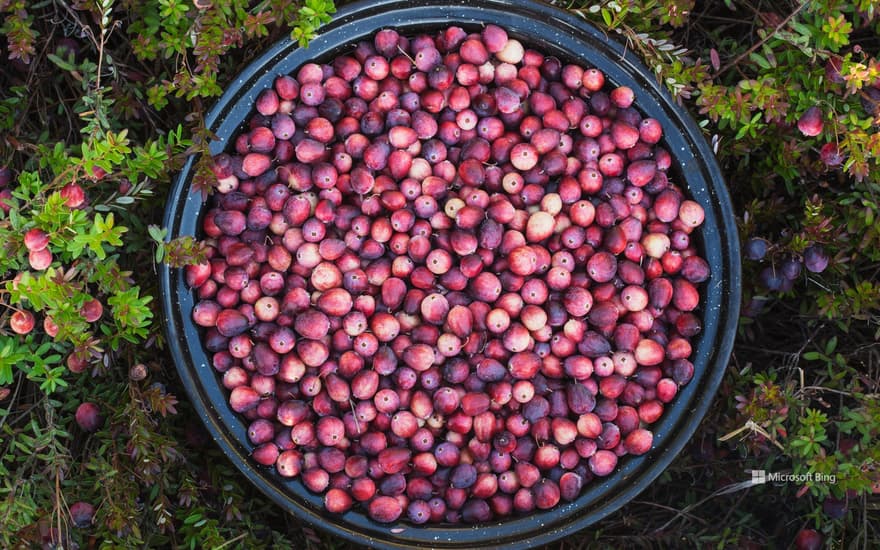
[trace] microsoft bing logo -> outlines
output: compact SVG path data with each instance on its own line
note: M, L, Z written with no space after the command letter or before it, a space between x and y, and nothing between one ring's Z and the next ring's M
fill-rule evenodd
M778 472L772 472L768 473L764 470L751 470L751 480L748 482L751 486L769 483L792 483L803 484L808 483L837 484L837 474L826 474L818 472L808 472L801 474Z
M751 482L752 485L764 484L767 482L766 471L764 470L751 470L752 477Z

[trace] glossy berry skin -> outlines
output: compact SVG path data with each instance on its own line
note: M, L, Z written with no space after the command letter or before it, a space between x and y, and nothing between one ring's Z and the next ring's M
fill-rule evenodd
M90 402L84 402L79 405L75 413L75 419L80 428L87 432L94 432L103 424L104 420L99 407L95 404Z
M361 514L395 529L440 522L480 524L545 510L576 500L594 479L612 475L627 456L649 454L654 444L652 427L694 375L692 339L702 332L705 285L716 275L698 250L706 212L668 172L674 164L660 121L645 116L633 89L606 81L602 71L547 56L492 24L472 33L457 27L406 37L388 28L325 63L308 63L256 93L252 116L210 167L217 185L201 221L206 259L182 270L197 299L191 315L226 393L226 407L244 418L250 461L303 485L333 514ZM90 323L103 319L102 303L93 299L79 310ZM46 237L33 231L24 247L39 255ZM773 271L763 277L783 291L789 280ZM752 257L766 258L768 241L757 239ZM44 254L31 262L39 267L52 259Z
M45 271L52 263L54 258L52 252L47 248L41 248L43 249L30 251L28 255L28 262L31 268L37 271Z
M93 299L85 302L81 309L81 313L83 317L87 322L92 323L98 321L103 314L103 306L100 301L96 299Z
M10 316L9 325L13 332L21 335L25 335L29 333L33 330L35 323L34 315L30 312L25 310L20 310L15 312Z
M822 131L824 126L822 118L823 118L823 114L820 108L814 105L805 111L798 120L797 127L804 136L811 137L819 135Z
M792 280L796 280L801 274L803 265L801 261L794 259L788 259L782 264L781 269L783 276L787 279Z
M376 521L383 523L391 523L398 519L402 513L402 506L396 499L388 496L379 496L372 500L368 506L368 513L370 517Z
M73 209L79 208L86 203L86 197L84 189L79 184L72 182L64 186L60 191L60 195L64 200L67 206Z
M768 244L766 240L759 238L751 238L745 243L744 250L744 254L747 259L758 261L763 260L767 253L768 248Z
M804 250L804 265L809 272L816 273L821 273L827 268L830 262L830 258L822 246L818 245L813 245Z
M31 252L39 251L45 249L49 243L49 235L44 231L38 228L34 228L27 231L24 236L24 243L26 248Z

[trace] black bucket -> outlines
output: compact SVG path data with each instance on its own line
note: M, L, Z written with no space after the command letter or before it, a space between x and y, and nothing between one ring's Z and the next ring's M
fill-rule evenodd
M299 480L279 477L272 468L263 468L248 458L253 448L246 436L247 422L229 408L226 391L213 367L190 315L196 298L185 283L183 270L160 265L160 284L170 350L192 404L219 446L246 477L277 504L304 522L357 543L386 548L524 548L545 544L595 524L630 501L660 475L690 439L710 405L723 376L736 334L740 301L740 251L730 198L714 156L695 122L633 54L577 16L536 1L472 0L436 2L424 0L370 0L344 6L305 50L284 39L248 66L232 84L206 117L206 126L220 139L210 145L213 155L233 148L231 141L251 114L258 92L271 86L278 75L291 73L308 61L326 61L353 50L357 42L386 27L407 35L429 32L454 24L475 31L485 23L495 23L526 45L563 60L599 68L613 85L627 85L635 91L637 109L662 123L665 146L673 156L672 179L705 209L705 222L695 239L701 255L711 264L711 278L702 287L703 332L694 341L695 374L654 425L654 445L650 452L640 457L623 457L613 475L593 481L576 501L525 516L477 525L415 525L403 520L390 524L375 523L357 508L338 516L325 511L321 497L307 491ZM171 238L187 235L199 236L204 205L200 194L190 188L195 162L189 158L168 199L164 222Z

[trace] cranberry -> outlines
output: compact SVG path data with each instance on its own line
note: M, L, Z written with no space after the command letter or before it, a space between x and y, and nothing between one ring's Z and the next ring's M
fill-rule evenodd
M823 129L823 113L820 108L816 106L812 106L805 111L798 120L797 127L804 136L811 137L819 135Z
M823 547L823 536L813 529L801 529L796 536L794 543L797 550L817 550Z
M27 231L24 236L24 243L26 248L31 252L36 252L45 249L49 243L49 235L44 231L38 228L34 228Z
M88 432L94 432L103 424L104 420L99 408L96 404L89 402L84 402L79 405L75 413L75 420L81 429Z
M403 511L400 502L395 498L387 496L378 496L369 502L367 509L370 517L376 521L383 523L389 523L393 522L399 518Z
M92 504L83 501L79 501L72 504L69 509L72 523L78 528L86 528L91 526L94 521L96 509Z
M35 325L35 319L32 313L26 310L18 310L11 315L9 320L10 328L17 334L24 335L30 333L33 329Z
M607 86L602 71L559 61L526 47L500 27L489 24L473 35L457 27L408 39L389 28L325 65L309 63L258 94L253 121L211 165L219 190L202 222L210 260L185 268L185 279L200 297L192 313L234 411L246 416L254 460L323 494L325 509L340 514L360 505L374 521L438 522L482 522L575 500L592 477L611 475L620 455L648 453L654 441L648 428L694 374L691 338L701 333L700 288L711 276L710 265L695 252L691 234L704 222L705 212L666 177L673 158L661 144L663 127L637 110L633 89ZM53 262L46 233L34 228L24 238L32 268L45 269ZM828 267L828 256L818 245L804 252L803 265L816 273ZM794 258L770 279L779 288L799 276L801 263ZM68 189L64 197L72 208L85 203L83 190ZM93 323L102 317L99 301L81 311ZM71 354L68 363L84 370L86 361Z

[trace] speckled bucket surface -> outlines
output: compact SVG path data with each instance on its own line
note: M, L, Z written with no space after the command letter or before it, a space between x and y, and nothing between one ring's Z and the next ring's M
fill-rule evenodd
M571 13L533 1L472 0L453 2L372 0L344 6L305 50L288 40L282 40L240 74L207 116L206 125L220 139L210 145L214 155L233 147L230 142L251 114L258 91L271 87L276 76L291 73L307 61L326 61L353 50L357 42L386 27L407 35L430 32L455 24L473 32L486 23L495 23L528 46L566 61L599 68L613 85L627 85L635 91L637 108L645 115L658 119L664 129L663 143L674 157L669 176L705 209L706 219L695 242L712 269L711 278L701 287L703 331L694 341L695 378L682 389L654 426L654 448L641 457L624 457L613 475L592 481L576 501L525 516L476 525L414 525L403 520L390 524L375 523L357 508L339 516L324 511L321 497L306 490L298 479L281 478L272 469L256 465L248 456L253 448L246 436L247 422L228 407L227 394L213 368L190 314L196 298L185 283L183 270L160 266L160 283L169 347L193 406L223 452L259 490L300 520L360 544L384 548L526 548L550 542L597 523L635 497L662 473L689 440L706 412L721 381L733 345L740 305L740 252L730 199L712 152L695 123L656 81L652 73L621 45ZM191 192L194 158L187 161L168 199L164 222L171 238L199 234L204 205L200 194Z

